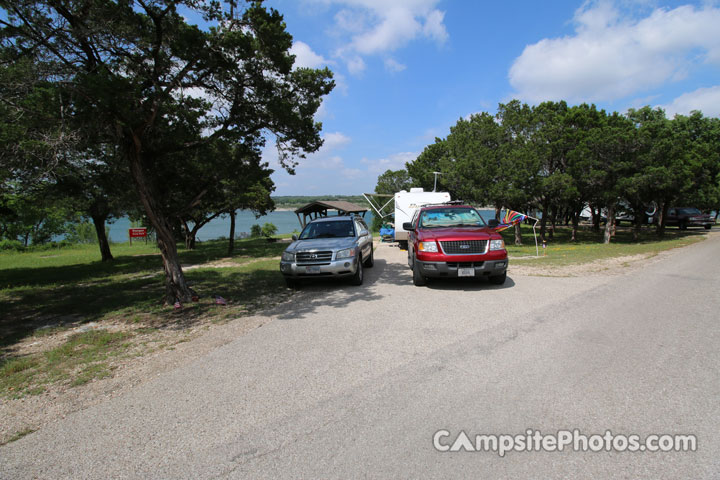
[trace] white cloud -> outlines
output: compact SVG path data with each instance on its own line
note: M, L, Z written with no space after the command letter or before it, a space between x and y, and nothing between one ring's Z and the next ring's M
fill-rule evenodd
M340 132L330 132L332 133L327 133L323 136L324 142L321 148L321 152L328 152L342 147L351 142L351 138L347 136Z
M384 62L385 66L388 71L395 72L399 72L404 70L407 68L406 65L402 64L398 62L392 58L388 58L384 60Z
M398 152L400 153L393 154L385 158L371 160L364 157L361 161L362 164L367 165L368 172L375 174L379 174L383 173L387 170L395 170L404 169L406 163L415 160L419 154L416 152Z
M700 63L720 63L720 9L709 6L699 8L683 6L672 9L659 8L643 19L623 19L621 14L611 1L585 2L575 14L575 34L561 38L545 39L526 47L521 56L516 59L509 72L510 83L517 91L516 96L524 100L535 102L564 99L571 101L609 101L619 99L684 77L692 67Z
M365 172L359 169L351 168L345 168L341 170L341 173L344 178L355 179L362 177Z
M355 55L345 58L348 70L352 74L357 74L362 72L365 68L365 63L360 56Z
M359 34L354 37L351 45L352 49L362 54L372 54L394 50L403 46L411 40L415 38L422 29L422 25L416 20L414 12L406 8L398 7L382 11L383 16L382 20L373 28Z
M433 10L427 15L425 23L423 27L423 33L428 37L433 39L439 43L443 43L447 40L449 36L443 22L445 14L446 13L438 10Z
M295 41L290 49L290 53L296 56L294 66L297 68L318 68L332 63L313 51L309 45L301 41Z
M685 93L673 100L670 104L661 106L666 112L667 118L672 118L677 114L687 115L694 110L701 111L704 116L713 117L720 117L720 85L711 87L698 89L692 92Z
M351 138L340 132L330 132L323 135L324 142L321 148L317 152L309 154L303 159L299 159L296 169L298 172L312 169L345 168L343 158L334 153L351 142ZM278 172L284 169L280 164L275 143L269 141L263 150L263 159L269 163L271 168Z
M335 16L335 31L338 36L347 38L345 42L334 54L347 62L349 72L355 74L362 72L365 66L362 56L380 54L394 51L404 46L415 39L424 37L441 44L447 41L448 35L444 22L444 12L435 8L438 0L319 0L327 4L339 5L343 7Z

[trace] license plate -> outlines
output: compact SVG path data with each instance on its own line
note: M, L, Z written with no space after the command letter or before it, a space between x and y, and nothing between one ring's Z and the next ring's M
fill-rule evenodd
M318 266L310 266L306 267L306 273L311 274L316 274L320 273L320 267Z
M458 276L461 277L470 277L475 275L475 271L474 268L458 268Z

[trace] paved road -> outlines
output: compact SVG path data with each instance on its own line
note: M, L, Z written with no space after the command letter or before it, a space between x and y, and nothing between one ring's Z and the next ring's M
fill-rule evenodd
M424 289L414 288L401 251L382 245L363 287L327 284L309 286L296 296L297 302L271 313L275 320L187 365L162 375L120 397L78 413L0 449L0 478L673 478L720 478L720 237L716 237L677 252L641 270L615 277L559 278L512 276L503 287L464 282L437 283ZM577 428L583 433L684 433L698 435L698 451L689 453L545 452L512 452L502 458L493 453L439 453L432 446L433 433L442 428L451 432L520 434L531 428L547 433Z

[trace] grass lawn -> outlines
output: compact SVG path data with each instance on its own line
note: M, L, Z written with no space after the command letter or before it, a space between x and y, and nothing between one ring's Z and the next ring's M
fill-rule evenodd
M0 253L0 397L42 393L48 384L62 383L71 387L110 375L113 357L143 354L136 347L137 340L164 329L184 330L203 322L215 322L251 313L264 305L281 300L286 292L283 279L278 270L278 257L287 245L279 242L272 243L262 239L236 240L234 256L227 256L227 241L202 242L193 252L180 249L180 256L188 281L201 297L199 302L187 305L179 312L161 303L164 290L162 264L157 248L143 243L111 245L114 261L101 263L97 245L81 245L42 251ZM50 336L62 337L63 341L48 350L18 354L17 345L38 342ZM102 328L67 335L68 330L90 322ZM107 331L103 324L123 325L120 331ZM228 300L228 306L216 305L215 294Z
M691 244L704 239L707 231L703 229L695 229L682 231L676 228L668 227L663 238L658 238L653 229L643 228L639 242L633 242L631 229L626 227L619 228L608 246L602 243L603 233L593 232L590 227L580 227L577 242L571 242L571 227L562 226L557 228L553 239L548 241L547 248L543 250L539 234L539 223L537 227L540 258L536 258L536 248L531 225L522 225L523 246L514 246L514 228L502 232L508 252L512 259L512 263L531 266L535 265L544 267L586 263L609 258L645 254L654 255L662 251Z

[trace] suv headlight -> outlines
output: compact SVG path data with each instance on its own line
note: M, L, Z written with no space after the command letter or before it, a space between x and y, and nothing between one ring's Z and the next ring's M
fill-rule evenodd
M355 249L353 248L348 248L350 249L346 249L338 251L336 255L336 259L348 258L356 256L355 255Z
M286 252L283 252L281 257L283 261L287 261L290 262L294 261L295 257L294 253L289 252L285 251Z
M434 253L438 252L437 242L433 241L428 241L430 242L419 242L418 246L418 250L421 251L430 253Z
M498 250L502 250L505 248L504 245L504 240L500 239L501 240L491 240L490 242L490 246L489 250L492 251Z

